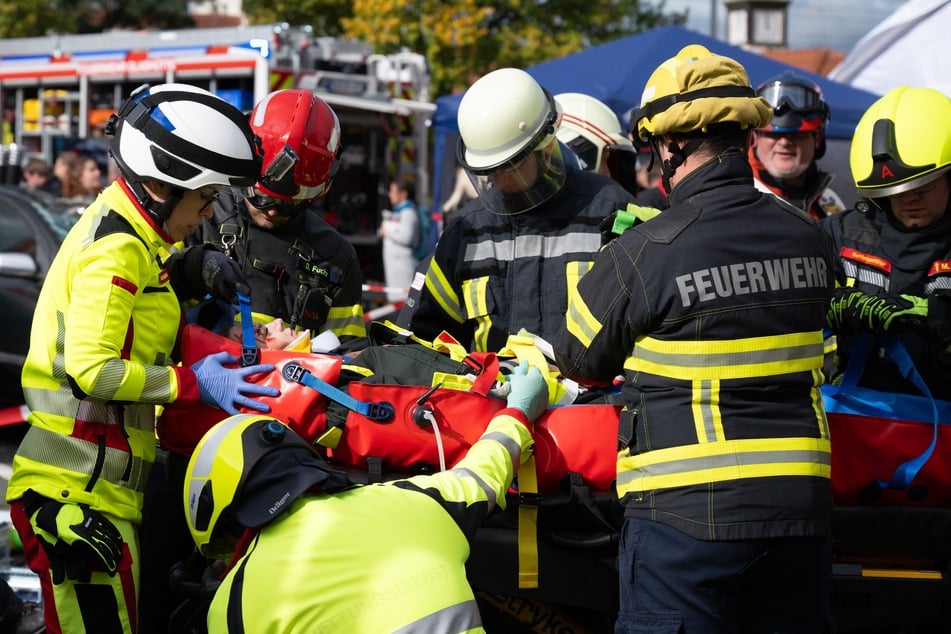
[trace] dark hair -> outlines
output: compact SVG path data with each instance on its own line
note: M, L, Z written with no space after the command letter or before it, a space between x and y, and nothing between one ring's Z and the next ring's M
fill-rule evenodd
M676 139L685 140L697 139L703 141L696 151L714 155L718 154L731 147L738 147L744 150L749 146L752 128L743 129L737 124L730 122L710 124L706 132L698 131L686 133L670 133L669 136Z
M414 175L409 174L403 174L401 177L394 181L399 189L407 194L408 199L415 200L416 194L416 188Z

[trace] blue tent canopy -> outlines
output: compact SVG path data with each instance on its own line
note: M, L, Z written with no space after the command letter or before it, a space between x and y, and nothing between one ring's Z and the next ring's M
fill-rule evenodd
M768 58L679 26L668 26L620 39L530 67L525 70L554 95L563 92L581 92L599 99L611 108L627 126L625 118L630 109L639 105L642 91L650 74L664 61L689 44L701 44L714 53L729 57L741 63L747 71L753 86L785 71L792 70L815 81L821 88L831 111L831 115L827 136L833 139L850 139L861 116L878 96ZM458 135L456 116L462 93L438 98L432 121L434 132L434 202L445 199L442 186L443 162L449 162L448 173L452 174L454 147L447 147L449 138Z

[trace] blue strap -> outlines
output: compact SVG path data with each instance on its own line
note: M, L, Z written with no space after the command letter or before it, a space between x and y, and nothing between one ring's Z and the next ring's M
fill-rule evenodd
M931 443L920 455L898 466L888 482L878 481L879 486L895 489L904 489L909 487L920 470L931 457L936 446L938 434L939 417L937 405L927 385L920 375L900 338L896 335L889 334L884 339L886 350L901 372L903 377L917 387L931 403L933 432Z
M395 415L395 409L392 404L385 402L374 403L361 401L316 376L296 362L288 362L283 369L283 376L286 380L304 385L313 389L324 396L350 410L362 415L371 420L379 422L386 422L392 420Z
M240 309L242 330L242 345L241 366L246 367L260 363L260 351L257 347L251 311L250 297L242 292L236 291Z

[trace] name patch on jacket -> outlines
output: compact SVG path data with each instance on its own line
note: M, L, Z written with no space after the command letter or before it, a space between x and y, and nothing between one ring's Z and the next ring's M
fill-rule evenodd
M862 252L852 248L846 247L841 247L839 254L843 259L852 261L858 264L868 266L879 270L890 275L892 266L890 262L884 258Z
M822 257L797 257L739 263L702 269L675 278L683 306L687 307L694 303L735 296L802 288L825 288L829 286L827 264Z

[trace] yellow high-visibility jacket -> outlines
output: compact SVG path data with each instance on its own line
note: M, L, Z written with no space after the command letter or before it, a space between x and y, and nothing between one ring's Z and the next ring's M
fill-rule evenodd
M453 469L432 475L358 487L331 494L301 496L278 519L263 527L217 590L208 615L208 631L219 633L310 633L381 634L386 632L459 634L483 631L475 599L466 577L465 566L473 533L495 505L504 506L505 493L523 456L527 459L533 440L520 411L508 409L498 413L480 439Z
M155 405L173 402L199 402L196 378L191 369L174 367L169 363L181 326L181 308L160 259L172 245L171 239L142 209L121 179L104 190L70 231L55 258L39 298L32 326L30 349L23 369L22 383L31 426L17 452L7 492L8 502L20 498L28 488L57 501L88 504L93 508L133 522L140 522L144 489L155 454Z

